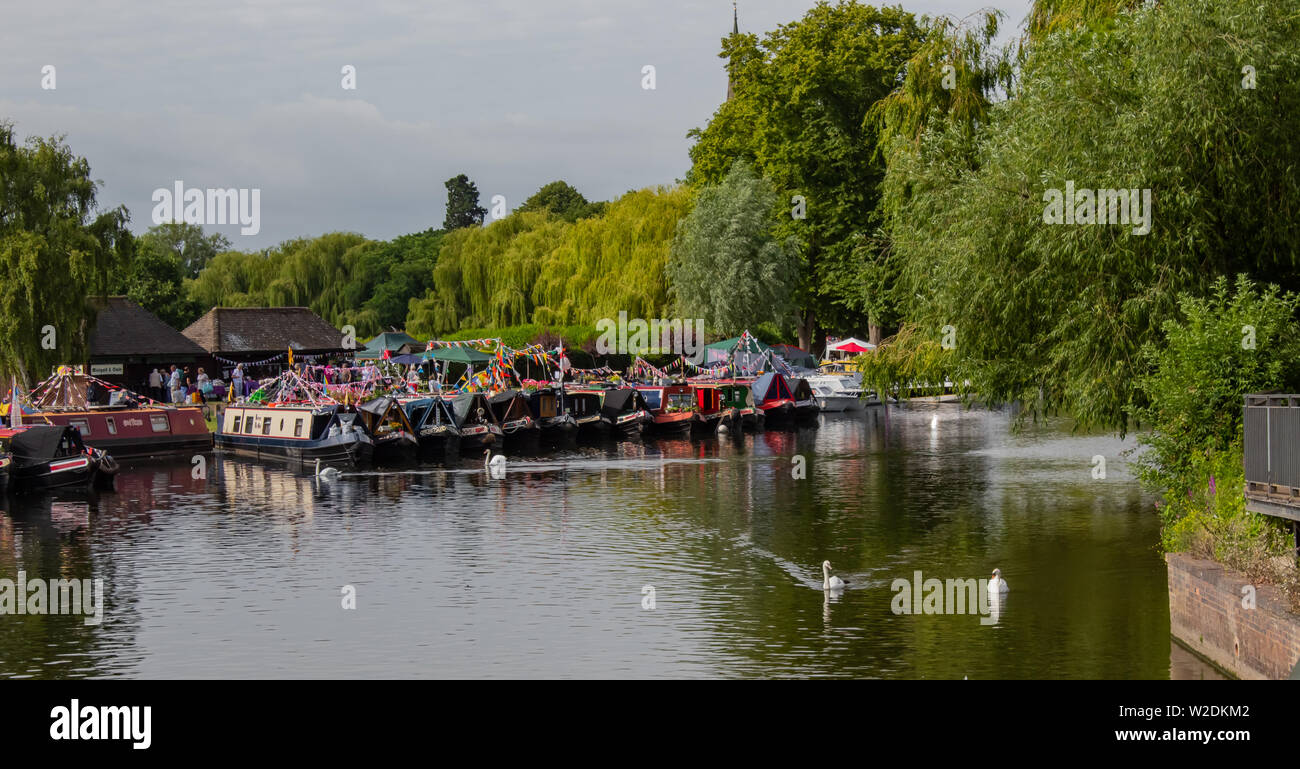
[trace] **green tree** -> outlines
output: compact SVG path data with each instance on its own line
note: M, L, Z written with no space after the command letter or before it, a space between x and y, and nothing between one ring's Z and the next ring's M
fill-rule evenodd
M708 327L727 335L768 322L783 323L793 315L792 288L797 282L799 266L798 252L794 243L782 243L771 236L778 226L776 211L781 202L773 186L760 177L746 160L735 161L721 185L703 188L692 211L678 223L667 272L678 313L687 318L704 318Z
M854 328L867 321L862 278L864 268L862 240L877 227L875 215L885 163L877 151L879 123L870 117L875 104L896 89L900 70L924 41L924 30L910 14L897 7L876 9L853 0L841 0L833 5L822 0L801 19L767 34L762 41L752 35L733 34L722 43L735 95L721 106L707 127L690 133L698 140L691 150L691 183L719 184L735 158L748 158L791 206L779 235L797 237L804 263L797 295L801 316L798 326L800 347L810 348L817 327Z
M559 218L571 222L598 213L603 209L603 204L592 204L576 189L564 181L560 180L546 184L526 200L518 211L547 211Z
M449 231L472 226L481 226L488 211L479 205L479 193L475 184L463 173L446 181L445 185L448 195L443 229Z
M1178 294L1204 295L1216 277L1241 273L1295 290L1300 279L1300 179L1288 170L1300 164L1300 90L1284 86L1300 64L1300 20L1280 2L1169 0L1094 25L1054 31L1029 44L1014 96L989 110L972 146L960 121L940 121L923 131L916 150L890 159L897 207L887 218L889 243L901 267L903 315L930 339L938 339L945 324L955 327L960 369L986 403L1020 401L1033 413L1063 409L1087 425L1123 430L1142 397L1132 386L1147 364L1140 351L1176 313ZM1150 191L1150 232L1137 225L1065 225L1045 222L1045 200L1066 188ZM1254 66L1259 88L1243 87L1243 66Z
M123 206L102 213L96 209L96 189L87 160L75 156L61 138L31 138L21 145L16 142L12 124L0 122L0 376L15 375L25 382L56 364L84 360L89 330L96 316L86 298L107 295L110 274L130 263L135 241L126 227L130 216Z
M174 328L183 329L196 319L200 313L197 305L188 299L184 286L184 269L181 257L178 253L163 247L155 240L144 237L137 239L136 251L129 268L118 272L115 277L113 291L122 294L156 315Z
M231 245L228 239L219 233L205 234L202 227L198 225L180 222L159 224L152 227L139 239L157 250L170 252L176 255L180 262L183 270L183 277L194 278L219 253L229 250Z

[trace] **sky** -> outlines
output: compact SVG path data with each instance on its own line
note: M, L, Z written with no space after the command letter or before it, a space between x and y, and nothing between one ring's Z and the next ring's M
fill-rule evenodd
M220 3L5 1L0 12L0 119L13 122L18 137L64 135L73 152L89 160L101 209L127 205L136 233L153 225L156 189L259 189L258 232L235 225L206 227L226 235L239 251L266 248L290 238L347 230L381 240L442 225L448 178L464 172L476 183L485 208L499 194L511 210L544 184L562 178L592 200L611 200L630 190L675 183L689 169L687 130L705 125L726 94L726 74L717 50L732 24L731 0L369 0L361 3L242 0ZM759 34L803 16L815 0L739 0L740 31ZM902 2L912 13L963 18L986 6L1004 11L1004 39L1025 20L1028 0ZM645 65L655 67L655 89L643 89ZM355 67L355 89L343 88L345 66Z

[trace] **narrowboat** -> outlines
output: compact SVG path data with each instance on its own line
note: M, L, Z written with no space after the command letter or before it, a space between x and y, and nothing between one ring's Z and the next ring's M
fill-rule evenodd
M200 407L178 407L166 405L142 406L140 397L123 390L109 391L106 385L96 383L85 375L65 372L57 374L33 388L32 406L35 412L29 415L44 423L74 427L88 446L108 452L116 458L157 456L167 454L206 451L213 446L213 438ZM99 405L88 395L93 388L109 396L107 405Z
M460 440L459 445L460 449L473 449L497 444L503 437L503 433L493 414L490 404L482 393L467 393L452 397L451 403Z
M259 404L228 405L223 414L216 438L217 447L239 454L282 459L305 466L317 460L327 465L361 466L370 462L373 452L373 441L355 408L332 404L282 403Z
M697 409L694 395L688 385L637 385L636 389L644 399L652 419L647 425L647 431L659 435L682 434L690 431L696 420Z
M10 468L12 464L12 456L8 451L7 441L0 438L0 494L8 489L8 483Z
M820 411L820 407L814 394L807 380L802 378L796 378L790 381L796 419L811 419L816 417Z
M542 388L524 393L530 413L539 426L542 439L554 441L566 440L576 435L578 428L576 418L564 409L564 391L559 389Z
M770 372L755 379L750 386L754 403L764 416L765 423L769 426L775 423L784 423L793 419L796 412L794 395L787 379L779 373Z
M604 390L602 396L601 417L611 431L622 437L639 437L653 420L649 407L639 391L629 386Z
M719 384L723 394L723 406L736 409L739 419L741 428L756 432L765 428L765 412L756 405L753 392L749 382L737 381L726 381Z
M33 425L0 429L0 442L13 454L10 469L11 488L16 492L63 487L92 487L103 489L113 489L118 466L111 456L102 450L87 447L76 429L65 425Z
M531 414L527 399L518 390L506 390L488 397L490 407L501 430L504 441L513 445L528 444L535 444L540 436L540 427Z
M450 401L440 396L415 397L402 396L399 401L414 429L421 450L436 451L458 446L460 435L457 429L455 414Z
M418 441L414 429L401 405L392 396L380 396L358 405L357 410L360 418L371 438L373 446L372 458L377 462L412 460L418 450Z
M602 435L608 432L609 425L602 417L602 392L597 390L581 388L567 389L564 393L562 404L565 414L573 420L579 436L591 436Z
M724 399L724 385L710 383L697 383L692 386L696 407L692 424L692 432L704 435L710 435L720 432L740 432L740 410L732 405L728 405Z

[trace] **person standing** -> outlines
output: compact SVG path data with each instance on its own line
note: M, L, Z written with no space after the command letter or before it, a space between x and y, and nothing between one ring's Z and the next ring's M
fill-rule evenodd
M235 400L242 400L245 394L244 389L244 373L242 368L242 364L237 364L231 375L232 388Z
M154 368L148 377L148 381L150 397L157 401L163 401L163 378L158 368Z
M173 364L171 367L168 383L168 388L170 392L171 400L172 404L177 404L181 403L181 373L177 366Z

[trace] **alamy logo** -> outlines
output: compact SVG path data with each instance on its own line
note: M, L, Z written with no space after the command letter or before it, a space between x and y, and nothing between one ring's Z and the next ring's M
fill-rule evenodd
M84 624L93 626L102 623L103 603L103 579L90 580L60 579L49 581L40 578L27 580L25 571L19 570L16 581L8 578L0 579L0 615L29 615L80 614L85 616Z
M1133 235L1145 235L1151 231L1152 189L1075 189L1074 182L1070 180L1066 182L1064 191L1054 188L1046 189L1043 196L1045 204L1043 215L1043 223L1073 225L1108 224L1135 225L1132 230Z
M891 610L894 615L973 614L981 615L980 624L991 625L998 621L995 612L1002 599L1001 594L990 592L988 579L923 579L922 571L915 571L912 581L901 577L893 580L890 590L896 594L891 602Z
M173 189L159 188L154 191L151 199L156 205L152 212L153 224L182 223L201 225L240 224L242 235L257 235L260 231L260 189L232 188L185 189L183 181L176 180Z
M606 317L596 322L596 329L600 334L596 344L596 350L599 355L622 354L636 355L644 353L673 354L683 355L696 365L703 361L704 319L687 320L677 319L635 319L629 320L627 311L620 311L617 321Z
M50 711L52 722L49 733L52 740L132 740L134 749L148 749L151 745L151 706L80 706L78 699L72 699L69 706L57 706Z

